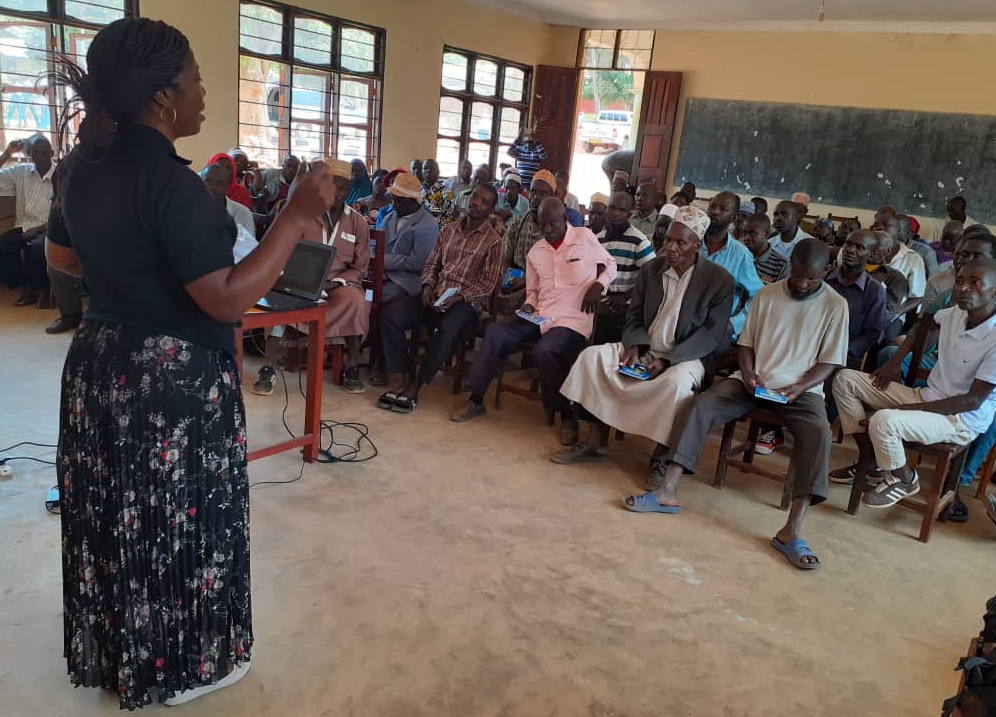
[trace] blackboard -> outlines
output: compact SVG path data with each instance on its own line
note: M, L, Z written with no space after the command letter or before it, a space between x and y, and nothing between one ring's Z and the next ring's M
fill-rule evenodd
M707 189L727 189L739 194L789 198L793 192L806 191L814 203L869 209L892 203L902 212L921 216L946 217L946 199L958 193L967 197L970 217L988 224L996 223L996 117L990 116L691 98L687 103L675 184L691 181Z

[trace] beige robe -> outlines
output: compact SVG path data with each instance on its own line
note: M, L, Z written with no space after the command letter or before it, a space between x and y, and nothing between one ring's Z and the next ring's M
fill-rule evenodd
M644 436L666 446L674 446L678 435L672 435L674 427L678 426L704 376L704 365L698 360L683 362L670 367L660 376L652 380L641 381L618 372L619 361L626 348L621 342L589 347L580 354L560 392L571 401L578 403L604 423L626 433ZM661 277L665 284L664 299L649 330L651 341L650 353L665 352L673 346L679 310L692 275L691 269L679 278L672 268Z

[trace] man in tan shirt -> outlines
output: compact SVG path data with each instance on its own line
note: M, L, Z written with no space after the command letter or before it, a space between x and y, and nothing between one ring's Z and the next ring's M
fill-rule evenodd
M684 472L695 472L704 442L711 431L760 407L778 413L795 439L792 455L796 472L789 520L770 541L797 569L816 570L821 563L800 534L807 507L824 501L828 493L827 474L831 440L822 387L834 370L847 364L849 306L844 298L822 282L830 252L825 244L811 237L800 241L792 253L790 278L761 288L751 305L745 326L738 339L740 372L716 384L695 399L676 445L663 456L668 465L661 485L641 495L626 497L622 506L634 512L678 513L677 486ZM759 397L757 389L770 391L778 401Z

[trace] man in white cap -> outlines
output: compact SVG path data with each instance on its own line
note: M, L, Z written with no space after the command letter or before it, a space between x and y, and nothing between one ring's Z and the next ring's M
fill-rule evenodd
M656 222L651 240L655 253L659 254L662 250L666 241L666 235L671 222L680 208L676 204L666 203L658 210L658 217Z
M509 170L505 175L503 182L503 192L499 196L499 200L494 213L505 222L521 217L530 211L529 201L522 195L522 180L520 175L513 170Z
M605 229L607 222L607 211L610 200L607 195L600 193L595 193L590 197L588 209L588 227L596 236Z
M823 385L836 369L846 365L848 342L848 301L822 282L830 255L826 245L811 237L799 243L792 254L790 278L764 287L754 300L739 340L738 372L701 393L693 401L679 438L662 459L667 463L662 482L645 493L624 498L623 507L634 512L679 513L677 488L683 473L696 471L704 443L711 431L760 407L778 414L794 437L793 458L795 473L792 504L787 521L770 542L794 567L804 570L818 569L820 562L801 535L802 525L808 507L824 501L828 493L828 464L832 437L826 414ZM761 396L768 391L774 398Z
M561 393L575 403L575 414L590 425L585 441L550 456L554 463L569 464L601 458L607 449L610 425L624 432L648 437L658 443L651 459L651 484L660 480L663 470L659 460L674 443L672 435L697 391L710 382L714 356L728 350L730 333L729 320L735 284L732 276L723 268L703 258L700 252L708 222L699 210L689 207L679 209L668 229L662 253L641 268L633 290L621 342L592 346L581 353L561 389ZM640 363L649 370L649 380L642 381L619 372L619 368Z

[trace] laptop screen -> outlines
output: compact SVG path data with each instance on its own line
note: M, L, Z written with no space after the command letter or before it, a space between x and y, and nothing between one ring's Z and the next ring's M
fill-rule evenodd
M274 284L274 290L281 291L310 299L316 299L320 297L334 252L333 247L308 241L300 241L292 253L283 271Z

